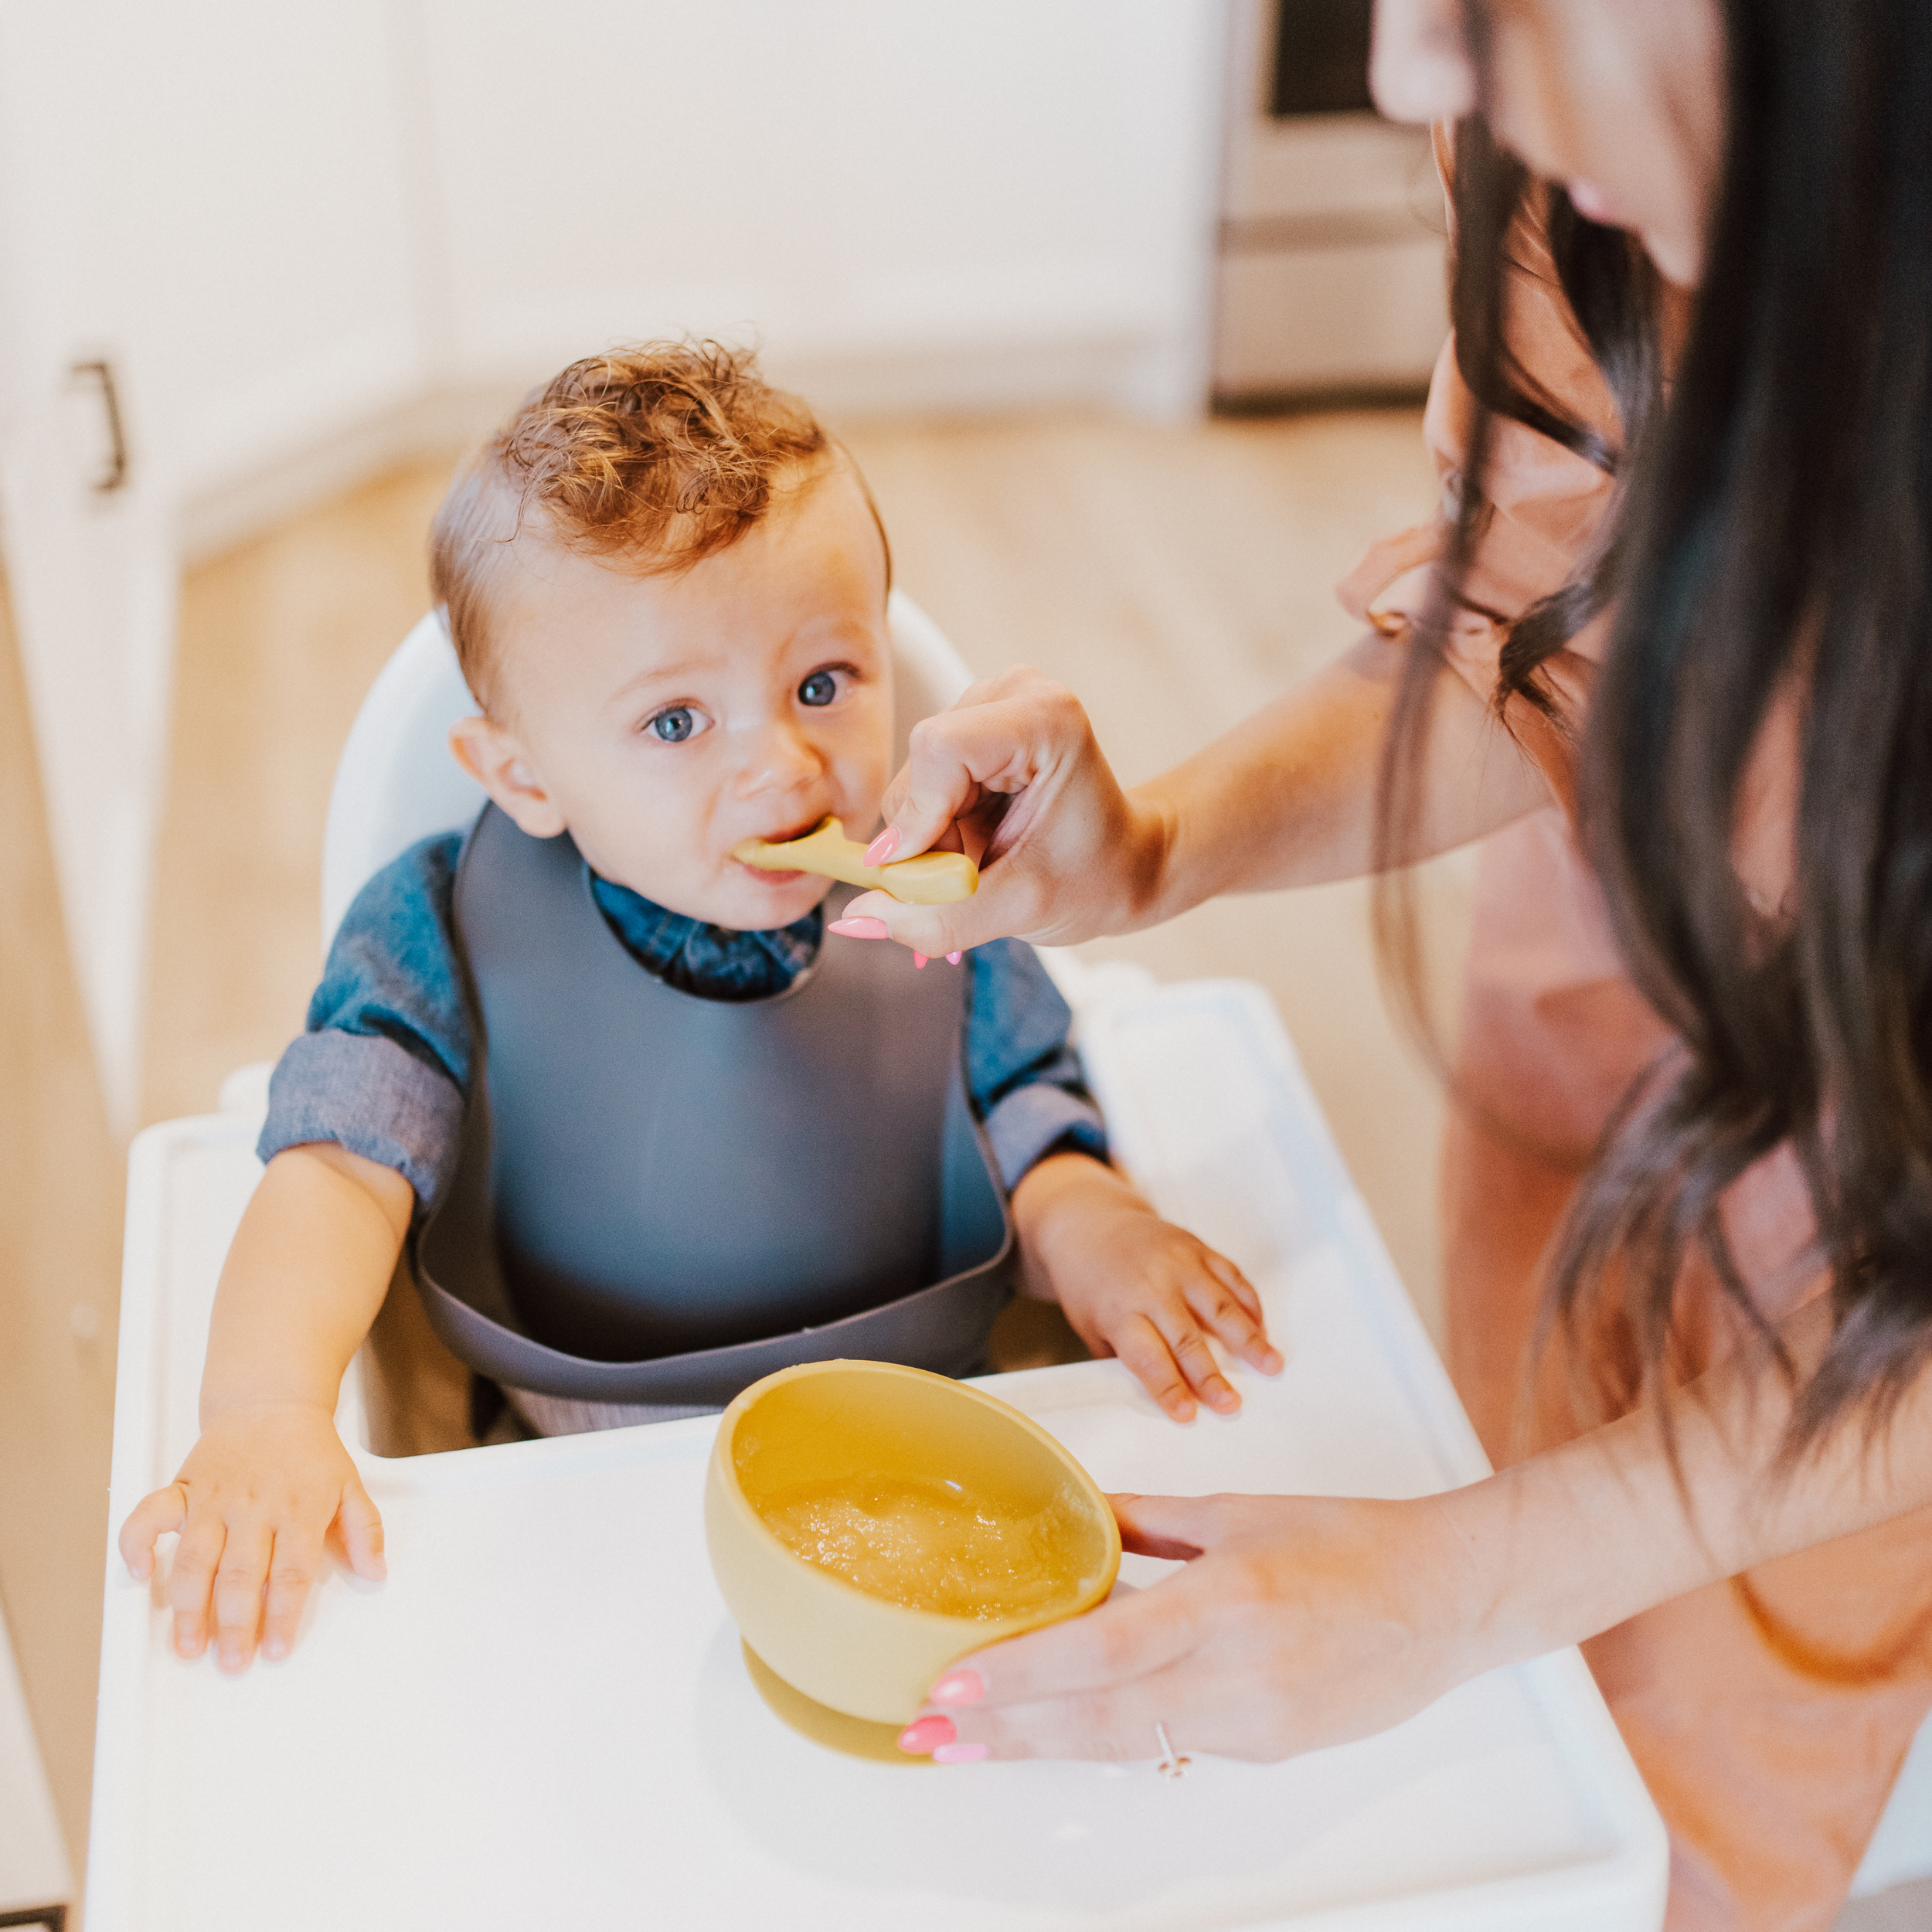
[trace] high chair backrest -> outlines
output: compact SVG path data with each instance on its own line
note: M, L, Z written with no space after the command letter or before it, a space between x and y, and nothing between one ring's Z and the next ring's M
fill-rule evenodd
M478 709L463 678L441 614L431 611L413 628L372 685L350 729L334 780L325 827L322 869L322 933L325 952L350 903L369 878L426 835L466 825L484 803L484 793L456 763L446 743L450 725ZM936 623L902 591L893 591L888 607L896 668L894 768L904 760L911 725L951 703L971 680L970 671Z

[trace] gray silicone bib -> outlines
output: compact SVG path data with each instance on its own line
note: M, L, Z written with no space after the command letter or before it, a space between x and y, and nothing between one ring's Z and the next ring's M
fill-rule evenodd
M721 1405L759 1376L798 1362L847 1356L896 1361L955 1375L979 1367L988 1328L1009 1294L1012 1239L1005 1198L965 1095L961 1067L967 975L944 967L918 974L900 947L833 942L784 995L743 1004L709 1001L666 987L639 966L608 928L590 893L588 870L570 838L533 840L492 806L468 839L455 885L455 916L478 1027L478 1065L457 1176L417 1242L417 1276L434 1326L461 1359L496 1381L548 1395L609 1403Z

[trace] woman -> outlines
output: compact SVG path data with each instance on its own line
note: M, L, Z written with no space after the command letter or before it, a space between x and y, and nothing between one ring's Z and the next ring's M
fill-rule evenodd
M1374 80L1389 112L1461 124L1455 143L1458 341L1439 369L1428 419L1450 505L1441 527L1393 541L1345 587L1378 627L1349 657L1161 781L1124 795L1070 695L1010 672L920 731L886 841L990 842L978 898L943 913L863 901L852 911L927 954L1012 932L1061 941L1151 923L1216 892L1312 883L1488 836L1447 1180L1452 1366L1503 1472L1454 1495L1401 1504L1280 1498L1121 1499L1130 1546L1194 1562L1158 1590L968 1660L934 1689L936 1756L1147 1756L1157 1719L1183 1747L1270 1758L1379 1729L1478 1671L1580 1639L1673 1831L1672 1927L1828 1926L1932 1687L1932 779L1923 777L1932 702L1932 10L1908 0L1382 0ZM1413 595L1383 581L1440 553ZM1558 1318L1539 1355L1536 1309L1547 1294Z

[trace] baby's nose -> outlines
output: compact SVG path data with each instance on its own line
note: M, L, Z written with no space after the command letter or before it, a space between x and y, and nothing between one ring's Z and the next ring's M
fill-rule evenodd
M786 789L817 777L825 770L825 760L809 738L790 723L775 723L762 729L747 746L747 755L740 767L740 787L748 795L766 791Z

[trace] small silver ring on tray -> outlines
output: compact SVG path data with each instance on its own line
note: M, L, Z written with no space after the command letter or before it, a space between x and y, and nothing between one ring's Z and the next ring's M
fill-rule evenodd
M1175 1753L1164 1723L1157 1721L1155 1728L1162 1755L1156 1767L1165 1779L1173 1780L1184 1776L1191 1763L1190 1758Z

